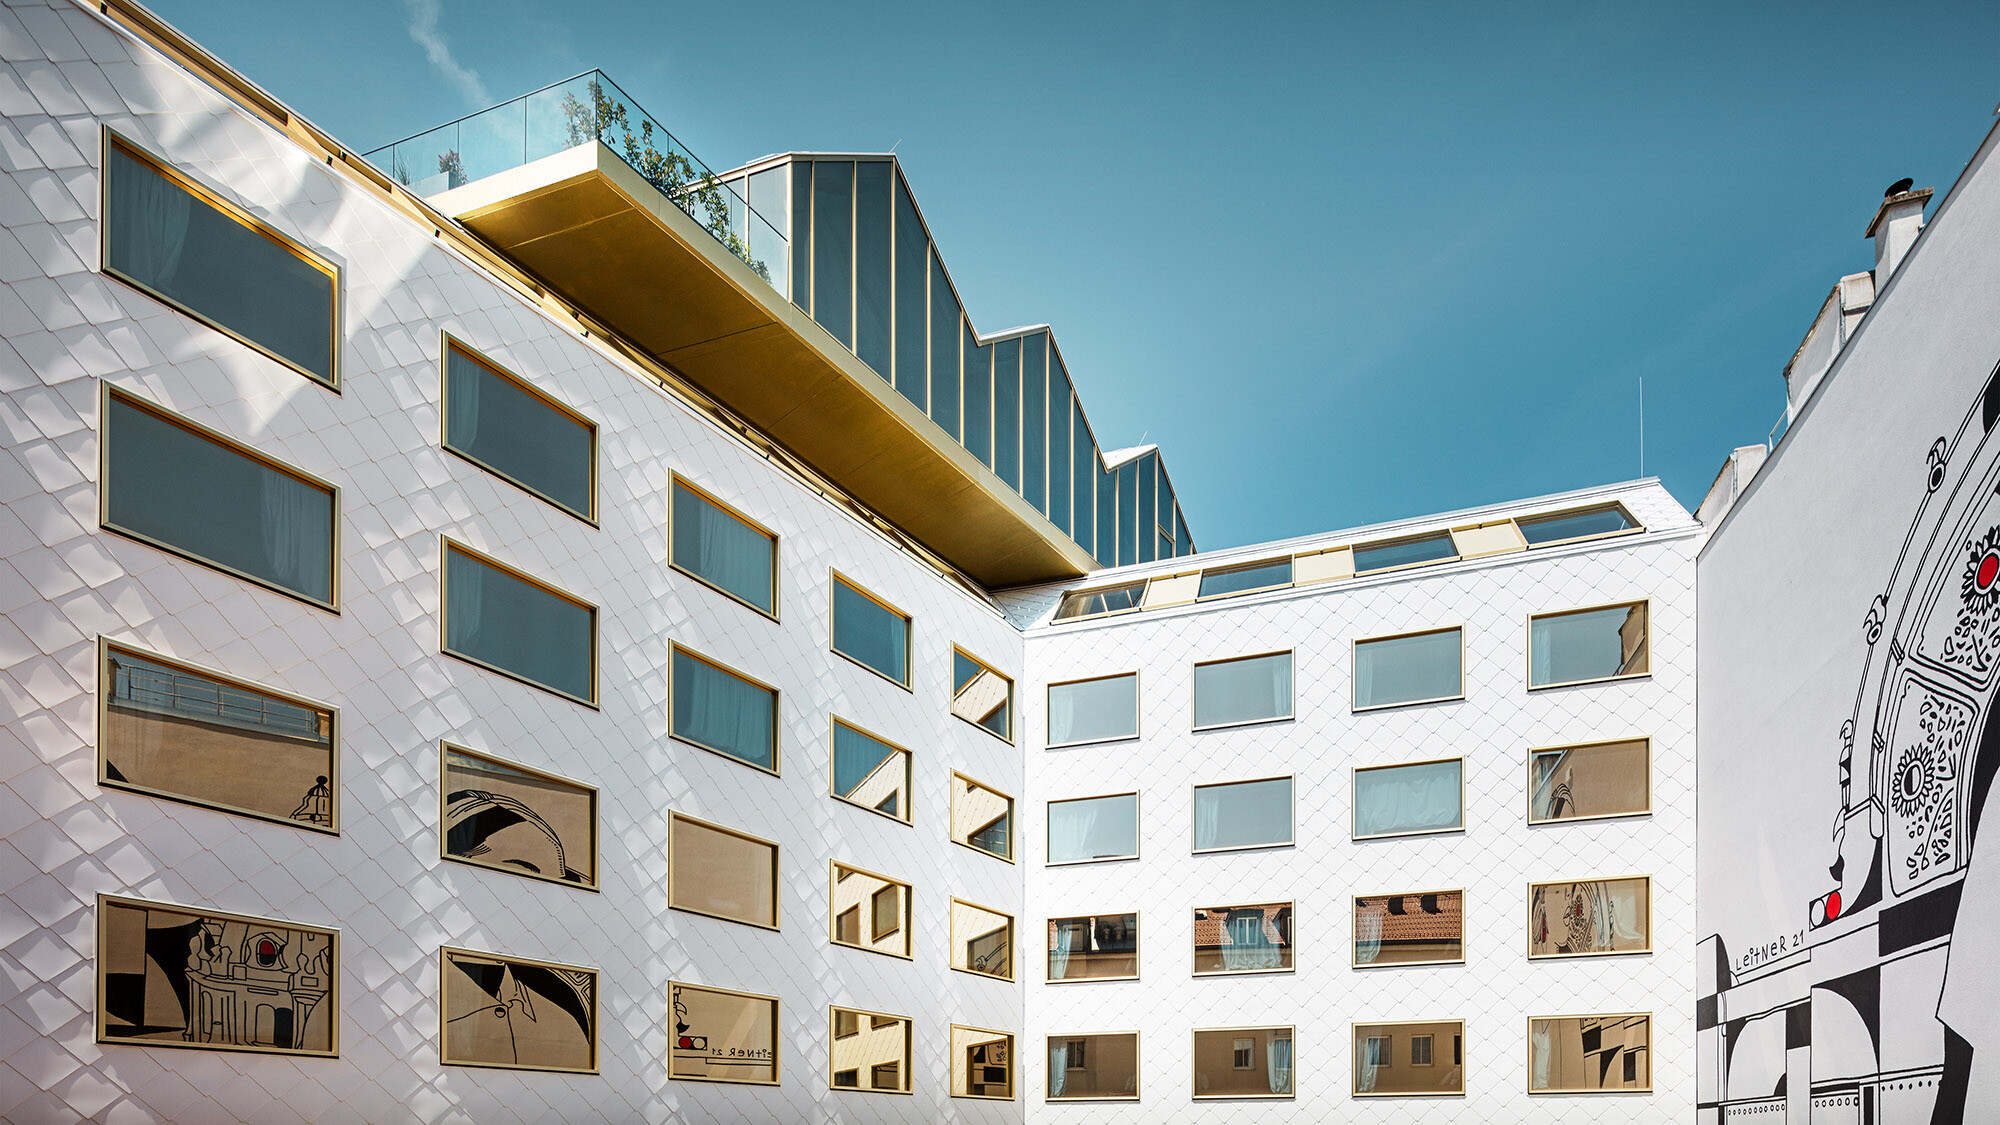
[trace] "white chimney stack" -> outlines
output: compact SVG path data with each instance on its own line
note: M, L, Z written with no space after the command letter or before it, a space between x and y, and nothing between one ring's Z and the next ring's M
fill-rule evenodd
M1864 235L1875 240L1874 285L1877 290L1885 286L1922 229L1924 208L1934 192L1931 188L1910 190L1911 181L1905 178L1890 187Z

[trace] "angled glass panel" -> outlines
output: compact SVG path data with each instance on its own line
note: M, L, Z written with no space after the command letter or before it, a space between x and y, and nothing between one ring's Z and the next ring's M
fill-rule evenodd
M841 799L907 823L911 820L909 800L911 763L909 752L835 719L833 726L833 794Z
M835 575L833 579L832 649L900 684L909 685L910 618Z
M994 446L993 467L1000 479L1016 491L1021 490L1021 342L1019 338L1008 338L992 345L994 358Z
M891 318L893 297L891 274L893 246L891 234L891 191L892 165L886 161L863 161L856 164L855 207L855 300L856 316L854 349L857 357L886 379L891 371Z
M1463 829L1462 759L1356 769L1354 776L1354 838L1359 839L1387 836L1456 831Z
M1138 561L1138 474L1135 462L1128 461L1116 468L1117 508L1117 566L1130 565Z
M961 374L959 350L961 335L960 308L934 248L931 255L930 344L930 416L957 442L962 432L960 416Z
M895 196L895 387L921 410L928 408L928 280L929 242L902 180L897 176Z
M595 609L476 557L456 545L446 545L444 575L445 596L444 650L586 703L595 703Z
M330 265L187 180L107 134L104 152L104 265L107 270L309 376L335 386L337 276Z
M1293 841L1293 778L1278 778L1194 787L1194 851L1204 851L1292 845Z
M1129 673L1089 680L1049 685L1048 691L1048 744L1054 746L1138 737L1138 674Z
M1139 851L1137 793L1047 802L1048 864L1061 864L1136 857Z
M809 313L812 307L812 205L813 201L812 180L813 162L809 160L791 161L791 267L789 272L791 280L791 300L799 308Z
M679 739L771 772L777 772L777 692L676 646L672 658L672 736Z
M250 454L241 446L220 440L115 392L106 396L104 508L106 526L328 607L334 603L335 496L333 490Z
M1292 559L1286 558L1234 567L1206 570L1202 573L1197 596L1201 598L1217 597L1257 590L1286 586L1292 583Z
M1184 518L1176 505L1176 553L1177 557L1195 553L1195 549L1190 532Z
M1598 609L1532 617L1530 632L1530 688L1643 675L1649 672L1648 616L1646 603L1641 602Z
M777 547L776 538L676 479L673 492L673 565L768 614L775 614L775 568Z
M1138 562L1154 561L1157 549L1157 535L1154 517L1157 480L1157 456L1148 454L1138 460L1135 467L1136 493L1134 516L1134 531Z
M1047 927L1047 981L1130 978L1138 977L1138 915L1134 913L1116 914L1049 919Z
M1354 707L1358 709L1460 698L1464 695L1462 666L1463 650L1462 630L1455 628L1411 635L1359 641L1354 645L1355 661Z
M1290 718L1293 706L1292 654L1288 652L1195 665L1194 672L1194 725L1196 729Z
M1071 527L1070 465L1071 461L1070 422L1073 402L1070 384L1059 357L1051 345L1048 387L1048 479L1049 483L1048 514L1052 522L1067 535Z
M1621 506L1613 504L1600 507L1520 519L1516 523L1524 538L1531 547L1621 533L1638 527Z
M1391 569L1422 563L1442 561L1456 558L1456 547L1447 531L1429 535L1380 543L1358 545L1353 548L1354 564L1357 573Z
M952 708L953 714L1011 742L1013 738L1011 723L1013 681L960 650L954 648L954 694Z
M1049 1101L1096 1101L1139 1100L1138 1033L1125 1033L1081 1035L1049 1035L1046 1040L1049 1061L1047 1095Z
M1291 1027L1259 1028L1200 1029L1193 1032L1193 1098L1200 1099L1293 1098L1295 1065Z
M1277 902L1198 907L1193 912L1194 975L1289 972L1294 969L1292 902Z
M1464 961L1463 893L1459 890L1360 896L1353 898L1353 962L1357 967L1414 964L1460 963Z
M1117 519L1117 478L1115 473L1098 471L1094 472L1095 480L1097 529L1094 556L1101 565L1108 566L1116 565L1118 552ZM1092 458L1101 461L1101 453Z
M854 254L854 163L850 161L815 161L813 177L813 319L850 350L854 344L853 278Z
M1072 433L1072 455L1070 471L1070 487L1073 495L1072 538L1085 552L1094 554L1097 524L1095 513L1098 452L1095 441L1088 428L1079 401L1073 401L1071 429Z
M1044 513L1048 511L1047 486L1047 456L1048 442L1046 405L1048 389L1047 370L1047 333L1037 333L1022 338L1021 412L1022 420L1022 462L1021 493L1035 509Z
M751 261L765 263L772 275L770 280L781 294L788 293L788 271L789 209L787 204L789 173L783 165L749 175L747 187L749 208L758 216L747 220L747 238Z
M992 439L993 388L992 383L992 348L977 345L969 324L961 328L961 348L964 366L963 387L964 447L979 461L990 466L993 460Z
M452 340L445 347L444 446L585 520L594 519L595 426Z

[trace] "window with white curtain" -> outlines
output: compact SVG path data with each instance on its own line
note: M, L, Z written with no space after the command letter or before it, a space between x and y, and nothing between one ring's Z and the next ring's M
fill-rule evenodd
M1293 841L1293 778L1286 777L1196 786L1193 792L1193 850L1197 852L1291 845Z
M1196 664L1193 669L1193 728L1200 729L1291 718L1293 713L1293 655L1290 651Z
M328 608L335 606L337 489L122 392L108 389L104 397L103 525L108 528Z
M911 755L908 751L838 719L834 719L832 734L832 793L837 798L906 823L911 822L910 793Z
M1359 1097L1390 1096L1459 1096L1465 1092L1461 1048L1455 1049L1451 1066L1441 1065L1436 1059L1433 1046L1441 1038L1451 1038L1455 1045L1463 1043L1464 1021L1401 1021L1353 1025L1353 1095ZM1399 1039L1408 1045L1400 1056L1395 1047Z
M1293 903L1277 902L1198 907L1193 910L1193 973L1197 976L1246 973L1289 972L1293 970Z
M677 477L673 489L672 561L671 566L767 615L776 616L776 584L777 536Z
M671 737L774 773L778 771L777 723L778 691L675 644L671 661Z
M1130 794L1052 801L1047 804L1048 865L1092 862L1100 860L1134 858L1139 854L1138 823L1138 794Z
M1083 1035L1051 1035L1046 1038L1049 1059L1047 1099L1051 1101L1088 1101L1137 1100L1139 1096L1138 1032Z
M444 350L444 446L471 462L585 520L595 519L595 425L457 340L447 337Z
M910 617L836 574L833 578L831 649L905 687L909 684Z
M1291 1098L1296 1093L1292 1027L1194 1029L1192 1056L1193 1097L1197 1099Z
M596 608L447 539L445 543L443 651L593 706L596 700L595 636Z
M1052 747L1134 738L1139 734L1138 699L1138 676L1136 672L1077 681L1050 684L1048 688L1048 744Z
M1537 688L1642 676L1650 672L1648 603L1641 602L1533 616L1530 620L1529 653L1529 688Z
M1138 914L1131 912L1114 914L1053 918L1048 921L1048 948L1047 979L1051 982L1079 980L1134 978L1138 976Z
M1353 835L1355 839L1463 830L1463 760L1455 758L1402 765L1357 768L1354 772Z
M1463 698L1463 637L1459 627L1358 641L1354 645L1355 673L1353 707L1357 710Z

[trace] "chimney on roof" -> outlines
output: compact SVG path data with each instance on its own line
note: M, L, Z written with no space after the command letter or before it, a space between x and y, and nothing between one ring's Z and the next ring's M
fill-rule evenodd
M1912 190L1913 179L1904 178L1891 185L1886 191L1882 202L1863 236L1875 240L1875 255L1874 284L1878 290L1887 283L1923 227L1923 211L1934 190L1930 188Z

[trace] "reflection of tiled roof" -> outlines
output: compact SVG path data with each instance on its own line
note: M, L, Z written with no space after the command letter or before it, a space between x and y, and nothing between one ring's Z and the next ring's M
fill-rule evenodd
M1387 942L1424 942L1461 940L1463 933L1462 894L1453 892L1431 895L1378 896L1361 899L1356 909L1357 920L1373 917L1380 919L1380 940ZM1425 905L1434 906L1435 912L1426 911ZM1400 907L1401 913L1392 912L1391 906Z
M1277 924L1278 916L1287 909L1287 904L1270 904L1272 905L1197 909L1194 925L1194 944L1198 947L1218 947L1232 944L1226 931L1225 923L1232 914L1238 915L1261 910L1264 915L1263 927L1265 940L1272 945L1284 945L1284 936Z

